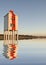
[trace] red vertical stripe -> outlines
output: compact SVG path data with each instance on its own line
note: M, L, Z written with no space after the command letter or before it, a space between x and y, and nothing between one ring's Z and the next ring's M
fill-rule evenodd
M15 21L16 23L15 18L15 13L14 15L13 11L10 11L12 15L12 30L15 30Z
M15 16L13 12L12 14L12 21L13 27L12 25L12 30L15 30Z

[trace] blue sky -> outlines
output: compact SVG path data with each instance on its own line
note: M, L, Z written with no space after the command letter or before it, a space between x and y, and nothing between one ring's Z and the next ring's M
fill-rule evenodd
M18 31L19 29L19 34L46 34L46 0L0 0L0 33L3 33L4 27L4 15L9 12L10 9L14 11L16 14L16 16L17 14L19 18L18 22L19 24L19 28Z

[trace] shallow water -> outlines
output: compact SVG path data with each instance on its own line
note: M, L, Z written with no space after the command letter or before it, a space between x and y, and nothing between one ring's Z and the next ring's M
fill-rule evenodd
M46 40L21 40L19 41L18 42L18 49L17 58L13 59L15 60L11 60L7 59L4 55L3 57L4 48L3 45L4 41L0 41L0 65L46 65Z

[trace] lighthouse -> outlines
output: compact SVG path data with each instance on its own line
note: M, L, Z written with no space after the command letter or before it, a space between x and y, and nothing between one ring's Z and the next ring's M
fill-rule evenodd
M10 41L8 42L13 44L17 42L18 42L18 16L13 12L15 11L10 10L9 13L7 13L4 17L4 40L7 41L5 40Z
M3 55L7 58L10 58L8 59L12 60L17 57L17 53L18 45L18 16L13 12L15 11L10 10L4 17L4 42L3 47L4 45L4 51Z

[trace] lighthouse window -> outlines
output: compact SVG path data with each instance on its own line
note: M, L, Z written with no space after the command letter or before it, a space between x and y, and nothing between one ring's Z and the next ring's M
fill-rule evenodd
M10 24L11 27L14 27L16 25L14 24Z
M12 24L9 25L12 27Z

